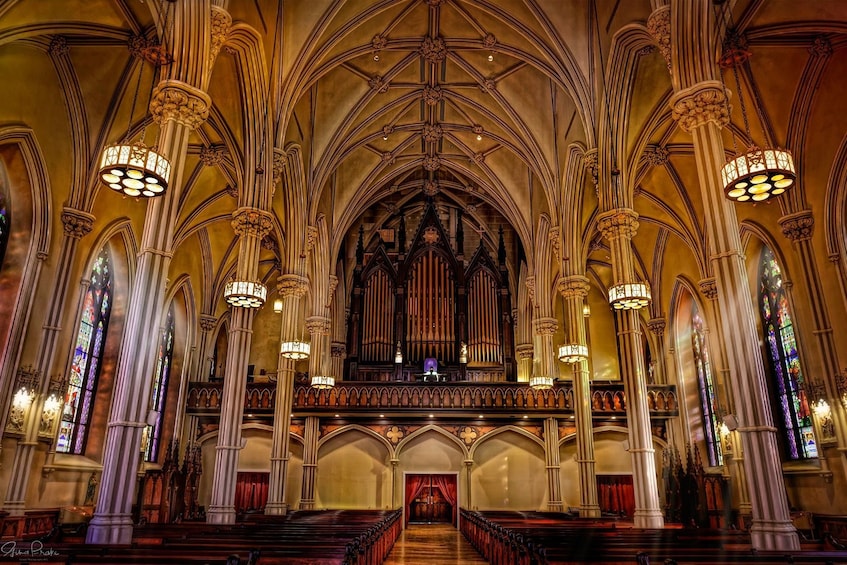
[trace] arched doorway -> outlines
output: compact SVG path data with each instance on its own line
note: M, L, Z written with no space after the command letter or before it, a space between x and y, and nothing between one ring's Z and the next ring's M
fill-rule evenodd
M456 526L457 510L457 474L405 474L405 509L406 523L423 524L446 523Z

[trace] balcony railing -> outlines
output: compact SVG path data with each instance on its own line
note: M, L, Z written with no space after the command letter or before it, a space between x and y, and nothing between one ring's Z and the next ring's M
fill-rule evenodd
M574 395L571 383L561 383L549 390L538 391L518 383L463 383L433 384L382 382L340 382L333 389L317 390L305 385L294 385L293 410L295 414L345 413L349 414L393 411L484 412L497 414L524 413L536 414L552 413L569 415L574 412ZM595 418L626 417L626 399L622 383L591 383L592 413ZM187 402L187 413L196 415L219 413L222 393L222 383L195 382L190 384ZM676 387L672 385L647 385L647 400L651 418L666 418L678 415L678 404ZM249 383L245 397L245 411L260 414L273 413L276 394L275 383Z

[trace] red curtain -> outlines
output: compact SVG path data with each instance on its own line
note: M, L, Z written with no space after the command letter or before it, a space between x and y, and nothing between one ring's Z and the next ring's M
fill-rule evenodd
M263 510L267 502L269 479L269 473L249 472L238 472L237 479L235 497L235 505L237 513L252 511L258 511Z
M430 481L428 475L407 475L406 478L405 515L405 521L407 525L408 523L411 511L411 504L425 489L428 492Z
M598 475L597 479L598 495L600 507L602 512L612 513L629 517L633 517L635 508L633 480L631 475Z
M457 479L456 475L432 475L432 485L438 488L452 508L451 521L452 525L456 525L457 505Z

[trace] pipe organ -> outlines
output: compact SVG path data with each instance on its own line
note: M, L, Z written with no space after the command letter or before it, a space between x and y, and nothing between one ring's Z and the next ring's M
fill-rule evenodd
M399 246L389 252L383 241L371 245L365 261L363 234L360 230L351 290L346 367L347 380L414 380L432 378L431 373L424 374L423 365L428 358L438 362L438 380L515 380L511 309L504 245L501 232L497 261L492 258L482 241L470 260L465 265L461 221L457 229L455 251L450 244L450 239L439 219L434 205L429 202L407 253L404 233L397 238ZM401 216L400 226L405 225L405 219Z

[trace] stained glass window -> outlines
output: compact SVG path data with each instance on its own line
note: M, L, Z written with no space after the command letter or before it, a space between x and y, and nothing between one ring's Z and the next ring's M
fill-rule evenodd
M172 361L174 338L174 321L173 304L167 314L165 326L160 341L154 374L151 407L158 415L155 423L147 426L146 432L147 438L144 456L146 461L155 461L158 453L166 399L167 388Z
M56 447L57 452L79 454L83 453L87 436L90 418L108 325L112 300L112 273L111 260L108 250L104 247L96 260L90 276L89 287L85 295L79 329L73 356Z
M786 453L791 460L814 458L818 456L817 444L813 428L812 413L804 385L794 331L780 269L771 250L765 246L761 254L759 297L762 321L767 353L769 357L778 409L778 424L784 431Z
M691 342L694 362L697 378L704 433L710 465L718 466L723 464L723 454L720 440L719 417L716 394L711 371L710 361L703 321L700 315L696 304L692 302L691 321Z

